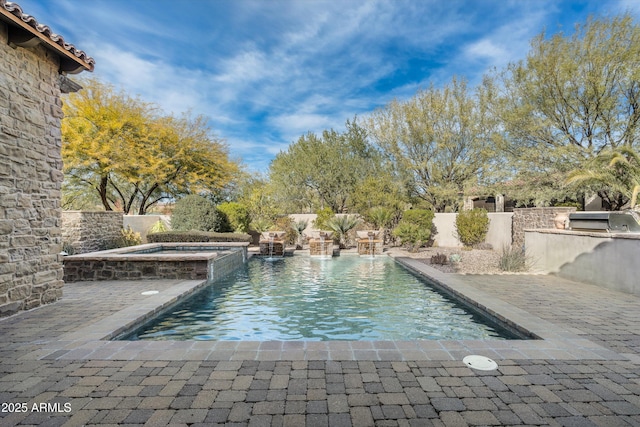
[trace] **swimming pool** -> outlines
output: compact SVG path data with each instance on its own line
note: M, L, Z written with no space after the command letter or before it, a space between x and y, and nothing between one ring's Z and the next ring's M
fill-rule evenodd
M272 261L254 259L230 275L213 283L167 312L145 324L120 339L137 340L232 340L255 341L282 340L404 340L427 339L517 339L521 338L470 311L459 303L444 295L388 257L371 259L354 256L344 256L324 260L301 256L296 256Z

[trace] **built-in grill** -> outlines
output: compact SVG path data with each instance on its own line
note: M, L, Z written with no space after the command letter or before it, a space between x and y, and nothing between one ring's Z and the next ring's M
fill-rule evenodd
M640 233L640 215L634 211L629 210L625 211L605 212L574 212L569 214L569 226L572 230L585 231L616 232L627 232Z

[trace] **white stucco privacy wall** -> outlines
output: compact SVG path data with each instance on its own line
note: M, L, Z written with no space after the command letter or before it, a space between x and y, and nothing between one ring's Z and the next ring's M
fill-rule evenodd
M510 246L512 238L512 223L513 213L488 213L490 222L489 227L485 242L491 244L495 250L500 250L505 246ZM434 237L436 244L440 247L462 247L463 245L459 240L456 233L455 224L457 213L436 213L433 222L436 228L436 233Z

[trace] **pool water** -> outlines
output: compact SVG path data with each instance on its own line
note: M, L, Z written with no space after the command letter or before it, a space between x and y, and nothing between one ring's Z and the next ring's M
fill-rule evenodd
M133 340L235 340L256 341L279 340L405 340L428 339L506 339L517 338L466 309L461 305L437 291L424 281L388 257L364 258L353 256L343 256L330 259L316 259L304 256L296 256L275 260L253 259L231 275L210 285L170 311L140 328L124 339Z

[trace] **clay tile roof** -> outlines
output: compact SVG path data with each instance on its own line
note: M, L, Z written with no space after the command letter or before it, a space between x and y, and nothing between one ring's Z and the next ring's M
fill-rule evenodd
M24 13L18 4L4 0L0 0L0 18L4 16L10 19L6 22L17 24L24 23L20 26L29 30L30 27L32 33L47 44L51 48L59 54L61 53L72 60L75 60L84 70L93 71L95 63L95 60L83 51L77 48L72 44L66 42L62 36L53 32L49 26L40 23L32 16ZM72 69L64 70L72 73L82 71L82 69ZM16 18L11 19L11 15Z

